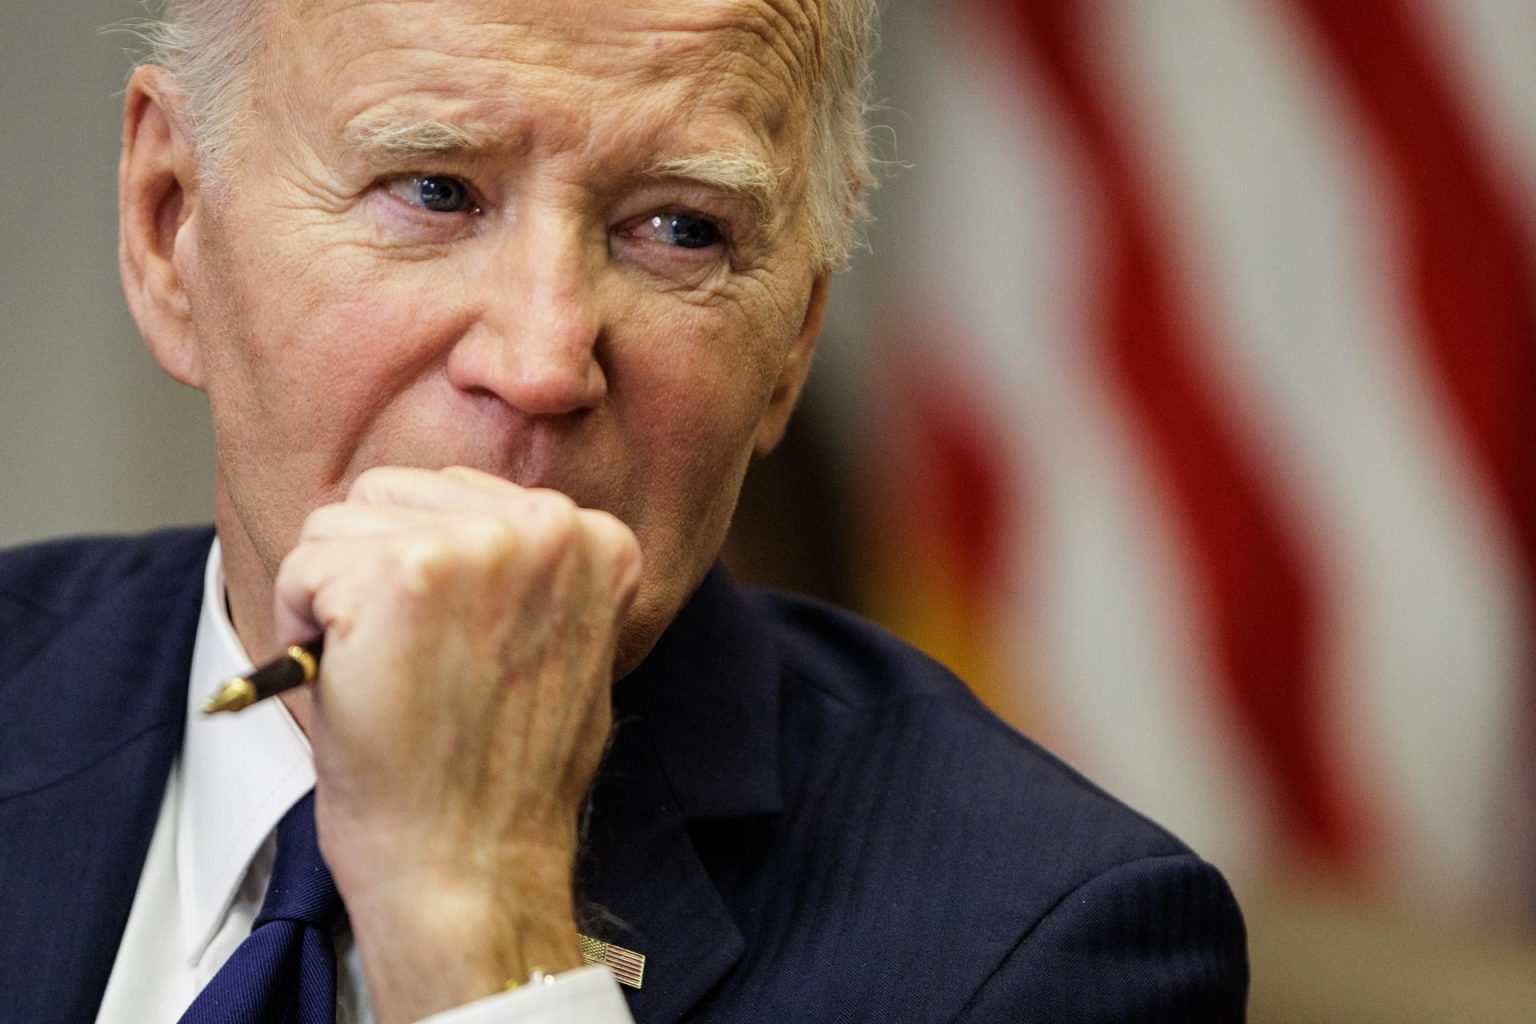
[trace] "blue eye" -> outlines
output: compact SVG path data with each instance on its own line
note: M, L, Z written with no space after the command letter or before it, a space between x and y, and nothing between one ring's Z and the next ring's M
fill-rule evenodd
M674 213L653 216L648 224L669 244L688 249L705 249L721 241L723 236L719 226L708 218L694 214Z
M403 175L389 180L386 185L392 193L405 202L432 212L450 214L454 213L475 212L477 208L466 183L459 178L449 175L436 174L432 175Z
M422 206L435 212L461 212L471 206L468 189L463 182L456 178L445 175L433 175L417 178L418 195Z

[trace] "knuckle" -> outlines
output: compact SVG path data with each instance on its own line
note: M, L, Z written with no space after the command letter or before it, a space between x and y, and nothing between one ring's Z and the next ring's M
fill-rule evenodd
M348 490L348 498L356 498L386 492L393 475L392 468L383 466L376 466L366 469L355 478Z
M328 535L336 531L341 519L341 507L334 504L326 504L313 509L306 517L300 532L301 541Z
M497 515L467 514L443 523L437 528L415 533L392 544L389 556L390 573L397 576L405 593L418 598L436 594L515 561L524 542L515 526Z
M640 548L631 535L630 542L619 545L613 560L615 588L626 600L633 597L638 590L643 575L644 563Z
M530 540L538 549L554 553L561 553L578 546L581 532L581 511L572 499L560 492L548 491L537 495L526 525Z
M488 560L497 561L513 556L521 545L520 532L514 524L502 517L494 515L475 515L467 518L460 528L455 531L478 556Z
M585 510L583 516L588 530L608 548L634 547L638 550L638 542L634 534L625 523L610 513L602 510Z
M576 501L562 491L544 488L527 491L530 502L530 507L536 515L543 517L565 517L574 516L581 511Z
M395 579L401 592L410 597L427 597L436 591L443 580L453 574L453 561L446 546L434 540L418 538L392 545L387 556L389 567L387 575Z
M637 538L625 523L606 511L598 510L589 510L584 513L586 527L603 556L606 568L620 591L625 591L637 584L642 567L642 552Z
M280 562L274 580L274 588L280 592L289 590L298 583L302 575L303 553L304 549L302 543L285 555Z
M440 471L443 476L463 482L490 488L498 488L506 486L515 486L505 479L475 468L463 465L453 465L444 468Z

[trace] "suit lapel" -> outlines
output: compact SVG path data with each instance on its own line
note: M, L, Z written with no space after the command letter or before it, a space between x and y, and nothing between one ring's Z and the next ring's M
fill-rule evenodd
M634 721L622 727L610 752L609 768L595 793L584 866L586 933L644 954L646 962L642 989L625 991L636 1020L642 1024L662 1024L676 1020L703 995L740 956L745 944L693 847L675 800L663 783L651 752L653 738L643 722Z
M681 1018L726 975L745 950L745 941L690 834L690 825L775 814L779 811L777 661L733 587L717 569L708 578L641 667L615 687L615 735L594 791L582 877L591 934L646 955L644 987L624 993L639 1024L668 1024Z
M201 567L211 535L201 532L141 544L127 555L128 565L79 565L79 606L55 609L37 607L11 622L20 662L8 660L0 674L0 884L0 1006L21 1021L80 1021L93 1019L112 966L182 730L186 681L201 594ZM92 581L110 570L122 574L103 586Z

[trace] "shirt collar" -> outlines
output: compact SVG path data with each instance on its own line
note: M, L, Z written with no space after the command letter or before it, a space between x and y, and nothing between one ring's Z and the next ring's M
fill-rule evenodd
M220 544L215 538L209 552L187 696L188 712L176 782L181 800L177 824L177 872L189 963L199 959L224 921L239 886L264 843L288 809L315 785L310 745L284 705L278 700L263 701L237 714L204 715L200 708L223 681L253 667L228 617Z

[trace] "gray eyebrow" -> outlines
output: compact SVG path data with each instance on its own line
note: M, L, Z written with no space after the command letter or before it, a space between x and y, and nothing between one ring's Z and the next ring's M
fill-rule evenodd
M772 214L780 197L783 175L758 157L741 151L722 150L664 159L652 164L646 171L647 176L689 180L746 200L754 206L760 216L767 217Z
M348 146L373 159L407 158L467 151L484 147L497 141L489 134L439 120L403 120L387 115L363 116L349 124L343 134Z

